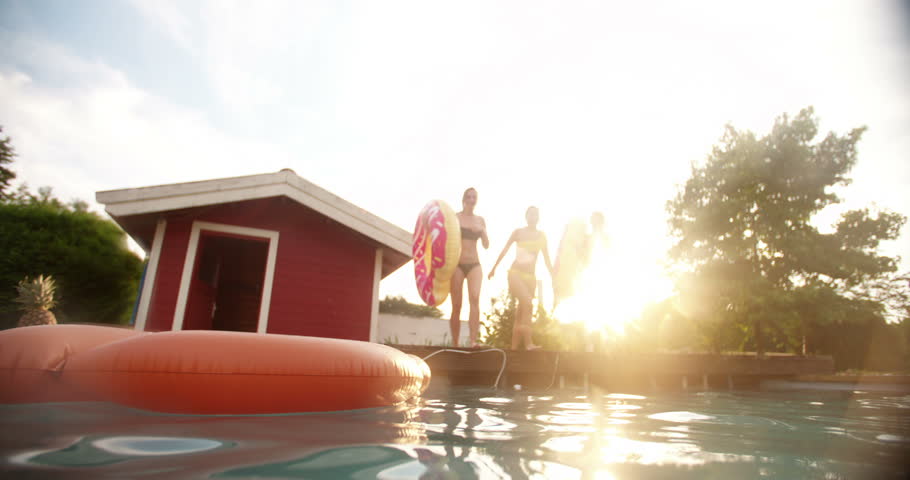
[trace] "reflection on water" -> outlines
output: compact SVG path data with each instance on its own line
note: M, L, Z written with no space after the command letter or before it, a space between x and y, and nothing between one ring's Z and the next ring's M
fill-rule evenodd
M256 416L180 416L153 414L110 405L93 403L0 406L0 475L5 477L120 478L377 478L382 479L561 478L903 478L910 453L910 396L848 392L711 392L650 396L602 392L513 392L460 388L427 393L424 401L398 407L323 414Z
M93 441L92 446L116 455L133 456L147 456L172 455L194 453L219 448L223 443L207 439L172 437L142 437L132 436L130 437L110 437Z
M196 453L220 448L226 445L221 442L202 438L168 437L117 436L98 438L90 436L80 439L67 447L60 449L29 451L9 458L11 463L23 465L31 464L63 467L107 465L127 461L132 458L150 456L166 456Z

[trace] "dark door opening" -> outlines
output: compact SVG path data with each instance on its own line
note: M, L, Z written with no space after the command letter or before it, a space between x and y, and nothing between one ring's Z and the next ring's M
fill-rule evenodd
M187 307L184 325L186 329L204 329L253 332L257 330L269 244L267 239L260 240L221 235L204 232L200 237L198 251L199 259Z

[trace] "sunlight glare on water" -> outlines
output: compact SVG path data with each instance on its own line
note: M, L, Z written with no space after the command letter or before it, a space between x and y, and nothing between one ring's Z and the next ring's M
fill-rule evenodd
M515 392L463 387L428 392L424 400L405 406L335 413L261 416L179 416L155 414L99 403L0 406L0 472L4 477L107 478L434 478L457 479L486 478L772 478L904 478L910 451L910 420L904 414L910 406L910 395L841 392L712 392L639 395L593 391L581 396L577 391Z

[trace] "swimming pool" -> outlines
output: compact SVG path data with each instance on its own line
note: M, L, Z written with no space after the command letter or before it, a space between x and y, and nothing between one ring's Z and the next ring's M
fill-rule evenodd
M757 391L672 393L640 395L574 390L533 392L458 387L428 391L422 400L406 406L336 413L237 417L160 415L103 403L0 405L0 475L6 478L378 478L586 478L609 479L642 478L905 478L910 456L910 394L849 391Z

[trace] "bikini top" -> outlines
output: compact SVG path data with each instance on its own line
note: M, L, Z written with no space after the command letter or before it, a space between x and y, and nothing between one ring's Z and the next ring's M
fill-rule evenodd
M535 239L520 240L516 242L518 247L527 251L531 253L537 253L542 250L545 244L543 235L538 235Z
M471 229L466 228L461 226L461 238L467 240L474 240L478 239L482 235L478 231Z
M537 255L545 246L544 236L540 234L535 237L537 238L516 241L517 246L516 257L516 263L521 264L529 264L533 265L536 261Z

